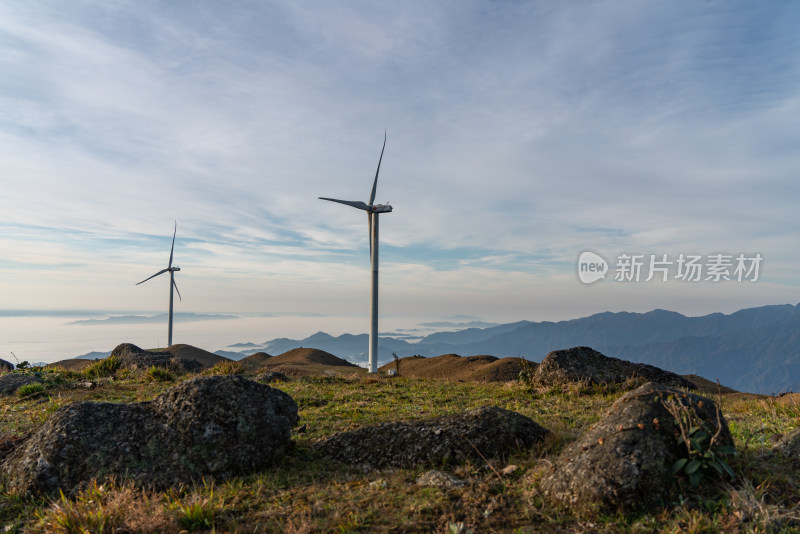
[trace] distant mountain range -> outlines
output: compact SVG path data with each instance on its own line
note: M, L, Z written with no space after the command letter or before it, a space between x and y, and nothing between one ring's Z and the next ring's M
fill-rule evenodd
M502 357L521 356L539 362L549 351L577 346L589 346L609 356L650 364L681 374L696 374L742 391L761 393L800 391L800 304L794 306L786 304L745 309L728 315L717 313L699 317L688 317L676 312L657 310L645 313L605 312L578 319L555 322L537 322L523 321L484 328L468 328L452 332L433 333L414 343L391 337L380 337L379 365L391 361L393 351L400 357L414 355L432 356L454 353L464 356L486 354ZM239 344L236 348L248 347L241 351L216 351L221 355L237 360L259 351L275 355L297 347L311 347L326 351L355 363L365 364L368 336L347 334L336 337L320 332L301 340L279 338L259 344Z

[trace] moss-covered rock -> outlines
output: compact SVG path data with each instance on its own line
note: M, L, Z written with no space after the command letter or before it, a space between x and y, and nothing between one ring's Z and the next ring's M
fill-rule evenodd
M569 508L578 516L593 516L600 513L624 513L661 504L667 496L673 481L671 470L676 461L687 453L676 438L681 433L668 406L683 410L706 428L710 435L717 434L715 444L722 446L733 446L732 438L725 420L713 401L707 398L653 383L648 383L618 399L603 418L563 451L542 479L540 485L546 499L555 504Z
M388 422L339 433L317 443L315 447L322 454L346 463L357 466L366 471L385 467L410 468L421 466L437 466L459 463L469 459L481 460L481 455L487 458L503 457L520 448L526 447L543 440L550 432L529 418L515 412L496 407L483 407L464 413L416 422Z
M696 386L684 378L674 373L649 365L641 363L635 363L607 356L589 347L575 347L570 349L560 350L550 352L535 369L533 377L536 382L542 385L557 385L582 382L596 384L623 383L630 379L638 377L650 382L654 382L668 386L677 387L694 390Z
M225 477L252 472L276 462L289 449L291 432L298 419L296 402L286 393L240 376L200 377L181 383L149 402L125 404L78 402L60 409L51 416L40 430L6 458L0 468L10 488L19 492L51 493L61 489L68 493L77 489L92 478L101 479L112 475L144 486L159 487L198 480L202 477Z
M40 377L32 373L24 373L19 372L15 373L8 373L0 376L0 395L12 395L21 387L29 384L42 383L43 381Z

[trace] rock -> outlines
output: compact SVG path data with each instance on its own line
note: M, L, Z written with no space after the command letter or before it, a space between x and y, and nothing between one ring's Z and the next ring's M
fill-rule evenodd
M688 413L694 413L711 434L719 430L717 444L731 446L733 442L727 424L712 400L654 383L648 383L618 399L603 418L564 450L540 482L540 486L546 499L552 503L570 508L576 515L590 517L600 513L626 513L651 506L658 506L665 500L672 482L671 468L679 458L685 456L685 447L678 444L673 416L665 406L671 396L687 407Z
M34 383L41 383L44 381L35 374L25 373L9 373L0 376L0 395L13 395L20 387Z
M437 466L451 464L469 459L481 460L481 454L487 458L504 457L517 448L529 446L544 439L550 432L530 419L518 413L496 407L483 407L469 412L416 422L390 422L367 426L351 431L338 433L315 444L315 449L325 455L345 463L358 466L365 471L387 467L412 468L422 465Z
M122 368L141 369L146 370L153 366L160 367L169 367L173 365L174 356L168 352L153 352L147 351L131 343L123 343L114 348L114 349L109 357L116 357L120 359Z
M14 369L14 365L2 359L0 359L0 372L7 371L13 371Z
M800 429L795 429L795 430L786 435L777 443L772 447L774 451L782 455L800 462Z
M557 385L566 383L585 382L595 384L622 383L631 378L639 377L649 382L654 382L668 386L696 390L695 385L681 376L647 364L635 363L611 357L606 356L588 347L575 347L570 349L551 351L536 368L533 375L536 382L543 385Z
M501 471L501 474L507 476L513 474L519 470L519 466L512 464L505 466Z
M260 375L257 378L258 381L264 383L270 383L275 381L286 382L290 380L284 373L276 371L270 371L272 372L267 372Z
M16 492L52 493L62 489L67 493L75 491L92 478L102 479L111 475L148 487L160 487L199 480L203 477L222 478L258 470L279 460L290 447L291 429L297 421L297 406L293 399L283 392L240 376L210 376L191 379L171 388L150 402L124 404L77 402L57 410L34 435L12 453L0 466L9 488Z
M467 482L451 474L436 470L430 470L419 475L417 479L416 484L421 486L438 487L449 489L452 488L458 488L466 486Z

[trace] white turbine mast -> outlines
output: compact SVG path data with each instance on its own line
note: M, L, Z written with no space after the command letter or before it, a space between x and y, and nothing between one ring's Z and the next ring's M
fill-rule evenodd
M181 270L179 266L172 267L174 246L177 227L177 223L175 220L175 226L170 254L168 267L158 272L135 285L141 284L149 280L166 272L170 272L170 291L169 302L168 325L168 347L172 345L173 308L173 288L178 294L180 300L182 300L181 296L174 278L174 273Z
M379 214L392 212L392 206L388 204L374 204L379 171L386 143L386 133L368 204L360 201L349 201L323 197L318 197L321 199L344 204L367 212L368 219L370 243L371 275L370 311L371 317L369 336L369 351L368 360L370 373L377 373L378 345L378 269L379 257L378 253L379 245Z

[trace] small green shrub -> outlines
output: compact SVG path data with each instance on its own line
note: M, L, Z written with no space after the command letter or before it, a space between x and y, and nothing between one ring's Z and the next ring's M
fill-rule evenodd
M25 397L33 395L40 392L45 391L46 387L41 383L33 383L24 385L17 389L17 394L21 397Z
M88 367L84 372L85 376L90 379L103 377L114 376L116 372L121 366L121 358L114 356L110 356L97 362Z
M174 381L176 377L173 373L166 369L159 367L153 366L148 369L146 375L146 379L151 381L158 382L170 382Z
M234 361L223 361L216 364L209 370L209 374L214 375L234 375L243 374L245 370L242 364L238 362Z
M672 474L678 476L683 475L687 477L692 487L698 487L705 477L728 475L732 479L736 478L734 472L727 462L725 457L734 456L737 452L734 446L723 445L718 442L721 426L719 409L717 406L717 429L712 429L707 427L692 407L685 404L677 396L671 395L661 402L674 418L674 423L678 430L676 438L679 445L683 445L685 455L674 463L672 467Z
M187 531L204 530L214 529L215 525L215 519L216 507L214 503L214 488L212 484L210 488L210 495L204 498L200 494L196 493L189 497L188 502L185 503L173 493L171 497L170 508L174 511L178 512L178 521L181 527Z

